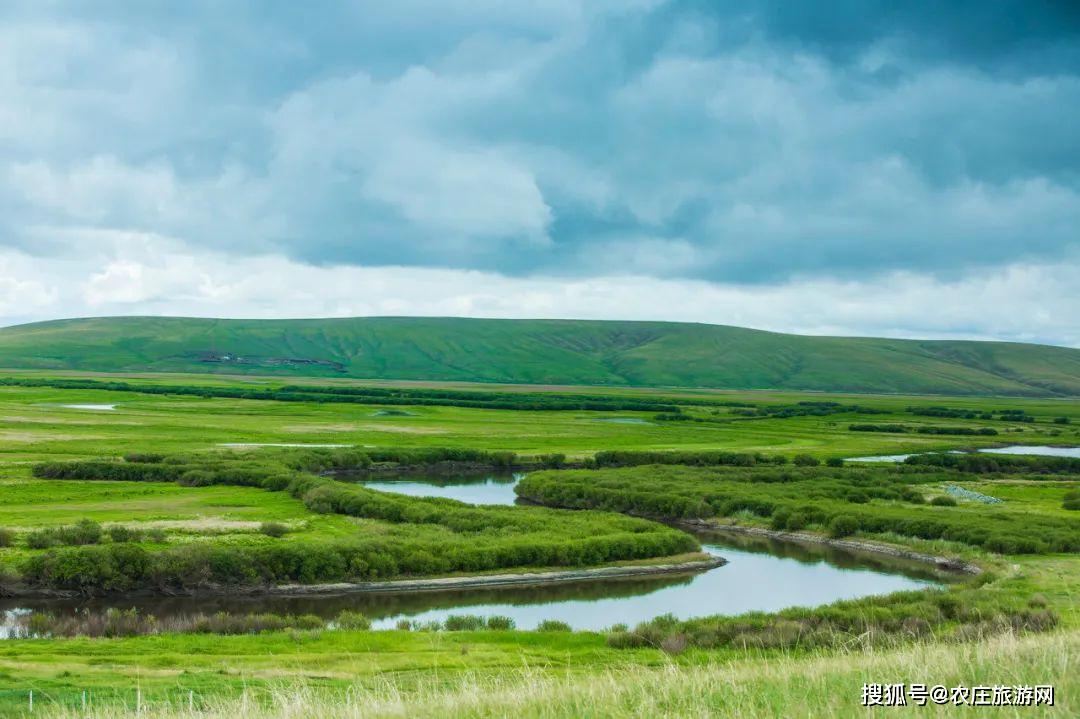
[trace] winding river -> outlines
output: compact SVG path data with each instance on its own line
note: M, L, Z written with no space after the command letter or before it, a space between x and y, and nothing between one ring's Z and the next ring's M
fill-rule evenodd
M440 621L452 614L501 615L513 618L518 628L529 629L547 619L564 621L575 629L603 629L619 622L631 625L667 612L681 618L752 611L773 611L795 606L815 606L839 600L932 586L946 580L926 565L814 545L712 532L698 535L705 551L725 557L729 563L705 572L548 585L444 591L293 597L190 597L76 600L0 600L0 608L9 624L15 613L38 608L62 612L134 607L159 617L217 611L243 612L310 613L331 618L343 610L360 611L373 619L375 628L391 628L398 620ZM367 487L413 495L446 497L477 504L514 504L514 486L522 475L483 475L440 477L421 476L363 481Z

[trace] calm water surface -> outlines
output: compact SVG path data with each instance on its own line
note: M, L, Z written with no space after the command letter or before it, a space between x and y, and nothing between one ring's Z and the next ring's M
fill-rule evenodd
M1037 445L1014 445L1005 447L977 449L977 453L1016 455L1031 455L1061 457L1080 458L1080 447L1041 446ZM916 456L923 453L871 456L850 458L846 461L861 462L901 462L912 456ZM956 450L949 452L955 454L965 454Z

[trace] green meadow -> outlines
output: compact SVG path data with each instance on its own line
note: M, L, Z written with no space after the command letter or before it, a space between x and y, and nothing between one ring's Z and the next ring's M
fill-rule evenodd
M983 576L938 589L779 614L622 628L609 632L565 631L299 628L232 635L164 631L145 636L45 636L0 640L0 714L22 716L35 690L35 716L187 716L191 705L199 716L686 716L793 716L812 702L820 716L851 716L864 681L1056 683L1058 713L1034 708L1023 716L1066 716L1077 706L1069 678L1080 634L1080 562L1071 543L1080 521L1062 502L1077 486L1077 474L1051 471L978 474L949 469L825 464L840 458L1024 444L1072 446L1080 445L1080 403L1066 399L560 387L549 392L660 399L678 406L683 419L664 419L649 411L537 411L434 405L386 405L188 396L94 389L0 386L0 528L11 534L0 560L8 567L49 552L82 552L86 547L31 548L27 536L88 521L147 533L130 545L152 554L198 544L238 552L269 546L330 546L374 537L390 546L447 544L442 525L425 526L372 514L380 493L363 489L364 509L353 496L316 503L309 487L238 486L229 482L129 481L34 477L34 466L49 462L115 461L134 453L217 467L286 465L294 478L311 472L288 464L303 448L255 448L259 444L344 445L351 453L448 448L515 453L521 462L563 454L567 463L588 463L598 452L733 453L761 457L753 468L675 466L550 470L530 476L520 488L560 505L594 509L663 515L654 505L634 505L637 496L692 502L707 509L683 516L835 536L837 515L860 518L843 536L962 559L984 568ZM282 378L179 375L123 375L132 385L278 388ZM571 510L519 509L548 513L552 536L592 520ZM536 392L535 386L413 383L401 386L475 391ZM932 503L952 486L1003 500L999 506L962 498L951 507ZM934 536L902 522L909 517L948 518L949 531ZM996 530L1041 541L1018 552L986 539ZM5 372L8 377L109 380L109 376L51 372ZM390 386L384 383L289 378L288 383L347 387ZM400 576L463 573L437 565L413 565ZM918 428L993 429L995 434L922 434ZM905 432L851 431L852 424L903 425ZM596 526L621 527L624 516L596 513ZM287 533L278 540L261 531L267 523L281 524ZM795 641L774 628L802 626ZM770 473L789 473L787 481L756 481ZM836 403L814 415L803 403ZM937 407L949 417L911 411ZM108 411L66 405L116 405ZM599 557L574 566L611 563ZM423 500L400 505L417 512Z

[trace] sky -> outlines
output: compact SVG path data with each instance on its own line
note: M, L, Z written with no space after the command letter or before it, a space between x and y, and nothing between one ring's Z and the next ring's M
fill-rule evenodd
M0 325L62 317L140 314L233 317L411 315L681 320L813 334L1000 339L1080 346L1080 6L1072 0L955 0L941 3L627 0L317 2L195 0L173 2L9 0L0 5Z

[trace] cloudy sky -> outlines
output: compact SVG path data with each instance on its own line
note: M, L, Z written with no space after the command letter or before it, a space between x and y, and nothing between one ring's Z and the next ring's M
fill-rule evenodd
M838 0L823 4L772 0L713 2L603 0L324 2L68 2L6 0L0 7L0 324L69 316L145 314L253 317L440 315L690 320L810 333L1011 339L1080 346L1080 8L1073 2L962 0L946 3Z

